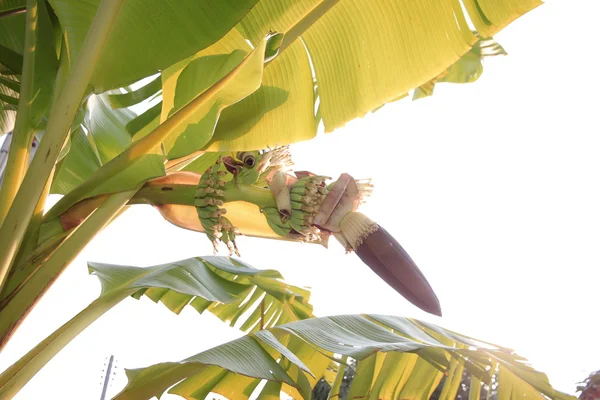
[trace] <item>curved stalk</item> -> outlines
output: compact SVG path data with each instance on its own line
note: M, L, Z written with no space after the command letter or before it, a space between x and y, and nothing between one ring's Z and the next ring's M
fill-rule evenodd
M99 7L83 45L77 61L60 97L51 110L46 131L36 154L8 213L0 228L0 290L4 284L8 272L12 264L44 187L49 177L61 149L69 133L69 129L85 93L90 79L123 0L103 0Z

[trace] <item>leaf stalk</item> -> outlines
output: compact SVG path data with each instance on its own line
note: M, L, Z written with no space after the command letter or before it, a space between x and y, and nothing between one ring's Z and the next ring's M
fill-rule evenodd
M27 0L26 24L23 65L17 113L4 176L2 182L0 193L0 221L4 220L25 175L28 165L33 137L31 123L32 96L34 75L34 66L36 42L36 30L38 11L37 0Z

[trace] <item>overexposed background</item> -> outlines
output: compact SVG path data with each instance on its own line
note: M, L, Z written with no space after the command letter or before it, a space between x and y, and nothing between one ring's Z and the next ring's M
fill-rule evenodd
M600 277L600 218L598 96L600 90L596 24L600 3L594 0L551 1L523 17L495 37L510 55L487 60L481 80L471 85L438 84L433 97L414 102L404 99L335 132L292 147L297 167L332 176L346 171L358 178L373 177L376 193L362 211L383 225L404 246L428 278L442 303L443 319L422 313L392 290L353 255L346 255L333 239L329 251L317 246L239 238L243 260L258 268L278 268L290 283L312 287L316 316L350 313L378 313L417 317L469 335L516 349L549 376L555 388L574 393L576 383L600 367L597 307ZM199 316L191 307L178 316L146 299L127 299L91 326L47 365L19 394L18 399L99 399L102 371L109 354L116 355L118 369L109 392L114 395L125 385L124 369L181 359L240 335L210 315ZM5 368L92 301L100 293L97 279L87 275L86 260L128 265L145 266L211 253L212 247L204 235L182 230L167 223L149 206L135 206L99 235L82 253L44 297L0 356L0 369Z

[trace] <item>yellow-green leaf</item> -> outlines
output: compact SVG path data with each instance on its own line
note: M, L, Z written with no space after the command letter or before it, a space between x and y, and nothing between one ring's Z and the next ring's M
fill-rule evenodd
M369 315L347 315L309 319L277 326L268 330L272 335L261 332L224 344L181 361L164 363L128 372L129 382L126 388L115 398L119 400L158 397L171 386L178 383L168 392L190 398L203 398L210 391L232 398L247 399L256 383L263 379L283 384L281 390L295 397L309 399L311 393L300 388L308 382L315 384L307 370L317 379L321 377L336 353L346 357L357 356L357 373L350 389L348 399L358 400L424 399L430 397L443 373L428 363L418 349L429 348L444 352L461 366L463 349L445 346L433 338L428 345L414 339L410 332L420 337L428 337L430 330L401 317ZM465 350L465 354L477 354L481 357L502 357L511 376L505 388L513 398L526 396L560 398L574 400L574 397L557 392L544 382L547 378L540 371L531 376L528 371L518 368L523 362L508 351L494 346L492 355L487 347ZM462 367L445 371L451 386L462 377ZM453 335L445 335L442 328L436 330L444 343L453 343ZM225 390L225 381L244 391L240 393ZM262 345L265 352L258 351L251 339ZM237 372L239 381L223 370ZM270 396L275 396L274 385L268 392ZM254 357L252 363L247 362L249 353ZM383 321L391 322L397 329L393 329ZM472 367L472 363L464 365L469 371ZM281 378L274 377L274 373L283 374ZM338 365L343 361L336 357Z
M125 0L115 22L90 82L97 93L127 85L165 69L174 63L214 43L224 35L254 6L257 0ZM75 60L101 0L49 0L65 33L69 59Z

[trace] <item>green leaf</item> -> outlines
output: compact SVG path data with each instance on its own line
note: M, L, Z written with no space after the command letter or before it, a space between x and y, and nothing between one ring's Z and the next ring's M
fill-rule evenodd
M205 172L210 166L214 165L218 158L223 153L213 152L208 152L203 154L199 157L190 163L181 170L185 171L194 172L201 174Z
M265 51L281 40L279 35L270 35L267 40L263 40L260 47L252 53L256 55L251 63L243 70L243 74L222 89L217 96L200 110L204 117L195 124L187 124L184 131L169 136L164 142L168 160L184 156L194 151L204 149L212 138L218 120L223 109L234 104L250 95L260 87L262 78L264 61L269 56ZM163 120L166 112L168 118L199 95L231 73L246 58L244 50L235 50L230 53L220 54L203 55L193 59L177 72L176 79L176 84L173 90L165 91L166 86L163 84L163 99L172 99L173 104L170 109L165 109L165 104L170 104L163 100Z
M150 398L154 396L159 397L169 386L187 376L207 372L214 374L213 365L222 370L230 371L255 378L279 382L285 382L294 386L292 379L280 365L266 351L256 339L250 336L246 336L239 339L229 342L227 346L220 346L176 363L162 363L144 369L128 370L127 374L131 387L129 391L123 392L114 399L131 399ZM164 379L156 380L151 378L160 374ZM208 381L211 386L218 382ZM207 389L211 392L215 392L215 388ZM197 390L202 390L201 385Z
M10 108L5 106L4 102L0 100L0 136L1 136L9 132L14 128L14 124L16 113L15 109ZM17 94L8 88L0 85L0 96L13 96Z
M92 148L87 137L80 127L72 133L70 141L71 149L59 164L52 182L51 193L61 194L65 194L72 190L80 184L96 170L100 167L101 163L97 155Z
M35 47L32 51L33 61L33 80L30 94L27 98L31 98L31 111L30 124L32 128L37 126L49 107L55 82L58 65L58 61L56 51L54 44L54 29L47 9L45 0L37 0L36 20L33 29L33 33L35 36Z
M77 142L72 147L63 161L59 166L58 172L53 181L52 193L67 194L84 183L102 166L118 155L132 143L132 138L125 128L128 123L135 118L135 113L125 108L116 110L112 109L107 99L107 94L90 96L84 106L84 116L82 124L88 132L87 136L82 132L77 133ZM155 152L144 156L137 162L121 171L101 185L96 186L89 194L90 197L96 195L132 189L138 185L146 176L155 177L164 175L164 167L162 154Z
M400 0L378 0L370 2L354 0L297 1L291 0L261 0L236 27L241 35L256 44L270 30L284 32L283 53L265 69L264 92L259 91L224 112L217 128L210 151L255 149L307 139L314 136L314 124L309 121L315 114L315 99L307 94L314 86L308 74L313 66L319 93L319 117L323 120L326 131L330 131L385 104L403 97L411 90L424 84L458 61L476 43L476 37L471 33L458 0L446 0L437 3ZM495 23L499 30L516 17L539 5L539 0L515 1L486 2L489 13L498 14ZM221 49L235 42L231 32L212 47ZM272 64L274 69L282 68L272 75L279 78L275 85L267 82ZM294 53L291 70L284 58L289 51ZM283 89L288 94L286 98L278 91L271 88ZM285 125L290 116L294 118L294 124ZM308 51L309 58L301 53Z
M430 340L431 344L425 344L406 334L417 331L420 338L431 336L429 330L404 318L372 315L347 315L309 319L277 326L219 346L178 362L164 363L145 368L128 371L129 385L115 398L119 400L158 397L176 383L168 392L188 398L201 398L210 392L233 398L247 399L252 393L248 391L261 379L282 384L282 391L309 399L311 394L297 388L304 384L301 375L311 383L313 378L305 375L309 369L317 380L323 376L334 354L350 357L355 356L357 361L357 372L349 391L349 398L374 398L381 399L412 398L428 398L438 385L443 374L438 368L431 365L418 349L429 348L442 351L451 362L445 370L447 382L460 382L465 355L451 336L439 337L449 346ZM465 354L476 354L501 361L508 372L500 371L511 378L504 384L513 398L526 396L574 399L555 390L547 384L547 377L539 372L521 368L523 361L497 347L491 352L485 347L464 350ZM245 388L243 394L235 391L229 392L222 382L231 376L232 371L244 382L238 387ZM273 397L276 384L262 394ZM264 346L266 353L254 346L256 342ZM470 369L473 364L465 363L463 368ZM380 321L392 322L393 328ZM397 327L407 327L396 334ZM253 358L253 362L248 361L249 353ZM254 384L248 378L255 378ZM277 371L281 378L274 376ZM267 369L273 373L266 374Z
M0 85L2 85L8 88L13 91L18 93L20 90L21 85L20 82L15 80L6 78L2 76L0 76Z
M235 294L236 298L225 301L213 298L208 295L198 295L195 299L189 291L177 291L186 294L182 296L169 291L161 290L162 286L153 284L148 286L153 288L136 292L135 298L145 295L156 302L160 301L172 311L178 313L188 304L200 312L209 311L219 318L233 326L243 325L243 321L250 320L255 313L260 321L262 312L260 301L272 303L271 310L279 316L269 321L264 317L264 326L269 327L282 323L312 317L312 313L307 316L296 312L290 305L296 302L304 304L312 311L312 307L309 303L309 293L304 290L288 285L282 281L279 272L272 270L258 270L236 260L223 257L206 256L201 258L193 258L164 265L159 267L180 270L189 269L203 263L207 265L207 269L217 275L221 284L230 286L229 292ZM243 331L256 331L260 329L252 325ZM283 298L277 296L277 292L284 292L288 295ZM119 266L114 268L128 268Z
M298 41L289 47L265 68L262 85L257 91L245 99L223 111L213 138L207 147L209 151L249 150L279 146L313 138L317 132L317 125L314 115L314 93L312 85L313 80L307 54L302 43Z
M96 263L88 263L90 272L99 277L102 287L101 295L85 309L43 341L0 375L0 398L11 398L41 368L72 339L99 317L128 296L139 298L144 294L156 301L160 301L172 310L178 313L192 298L201 299L212 304L240 304L252 290L257 289L252 282L253 279L268 279L277 280L280 275L276 270L258 270L224 257L198 257L181 261L144 268ZM275 339L267 332L260 335L266 342L247 336L242 338L226 349L232 354L226 359L221 359L223 352L209 351L185 360L197 366L217 365L235 372L242 372L249 368L253 375L290 384L295 383L269 354L276 351L269 347L270 343L286 354L302 368L307 368L283 347L277 344ZM168 363L156 368L169 377L173 377L172 372L179 374L179 370L171 368ZM265 360L261 363L255 363L259 359ZM149 386L144 390L155 390Z
M205 145L205 150L214 151L261 149L308 139L315 137L317 126L313 114L315 100L312 85L313 80L308 56L301 42L297 42L280 54L265 67L262 84L258 90L239 102L223 110L211 141ZM194 59L213 56L223 57L237 51L250 51L250 47L240 32L233 30L214 45L196 54L195 56L174 65L163 74L163 101L166 106L163 109L163 120L173 105L173 99L179 75ZM199 93L202 87L194 88Z
M25 13L20 13L0 18L0 47L0 63L10 68L16 73L20 74L22 68L18 68L18 64L22 65L22 56L24 52L25 30ZM17 69L16 72L13 68Z
M20 54L0 44L0 64L16 74L20 74L22 69L23 61L23 56Z
M94 146L103 165L118 155L132 143L131 135L126 131L126 125L136 117L135 113L127 109L123 109L113 110L109 102L111 95L107 94L101 95L91 95L88 99L85 105L85 118L83 123L89 134L90 141Z
M12 96L1 93L0 94L0 101L2 101L9 105L14 106L18 106L18 98L12 97Z
M129 0L124 2L120 13L115 22L90 82L96 93L125 86L165 69L174 63L211 45L224 35L254 6L257 0ZM66 35L70 60L76 60L100 0L49 0Z
M119 108L130 107L143 101L154 95L161 90L161 78L160 75L150 82L135 90L126 93L118 94L112 94L108 96L108 100L113 108Z
M25 7L26 1L24 0L3 0L0 4L0 12L9 12L21 9Z
M200 149L192 147L208 132L206 140L210 139L217 119L222 109L249 95L260 86L267 43L271 40L276 40L276 36L271 35L229 72L206 90L189 101L151 132L136 141L116 157L105 164L82 184L62 198L49 212L47 218L54 218L82 199L104 193L116 192L130 188L130 182L141 183L153 178L164 175L164 162L162 152L163 147L170 157L178 158ZM199 126L208 131L197 130Z
M160 102L155 105L151 107L133 119L126 125L126 129L134 138L136 140L144 136L154 129L158 126L160 121L159 119L162 109L162 102Z

